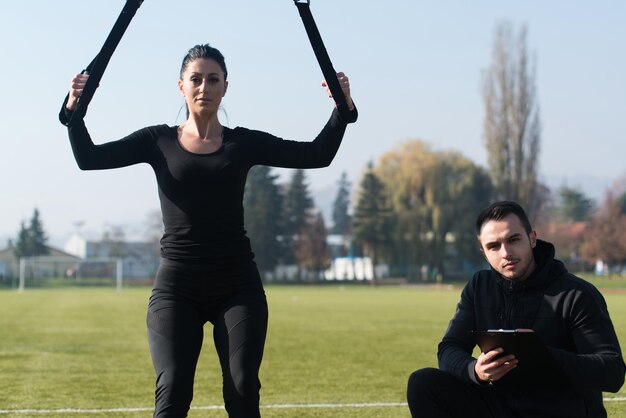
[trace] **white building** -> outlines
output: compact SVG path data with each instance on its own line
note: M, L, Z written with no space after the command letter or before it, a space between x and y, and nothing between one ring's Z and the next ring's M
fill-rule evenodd
M122 258L122 263L123 275L125 279L153 279L160 262L160 247L158 243L150 242L97 241L93 240L88 240L78 234L74 234L69 239L64 248L67 253L75 255L85 260L93 259L116 258Z

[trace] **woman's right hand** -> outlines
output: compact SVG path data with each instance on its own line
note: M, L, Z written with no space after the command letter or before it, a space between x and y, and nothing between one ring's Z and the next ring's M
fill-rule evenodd
M354 110L354 105L352 101L350 90L350 85L348 77L342 72L337 72L337 79L341 87L343 92L346 99L346 103L350 111ZM332 94L328 85L325 79L322 83L322 86L326 88L328 97L332 98Z
M77 74L72 78L70 88L68 101L66 105L66 108L71 111L76 110L78 100L80 96L81 96L88 78L89 78L89 74L82 73L81 74Z

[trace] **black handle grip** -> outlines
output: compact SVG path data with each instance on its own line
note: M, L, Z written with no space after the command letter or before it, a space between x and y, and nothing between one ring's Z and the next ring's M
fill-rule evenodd
M67 95L61 110L60 119L63 124L68 125L76 118L80 119L84 118L89 104L92 99L107 66L114 52L136 12L143 2L143 0L127 0L114 25L106 39L100 51L83 72L89 73L89 77L81 95L78 100L76 109L68 115L64 108L70 95Z
M337 78L336 72L333 66L309 7L311 1L301 2L294 0L294 2L297 7L316 57L331 93L336 104L341 118L346 122L351 120L351 113L345 96Z

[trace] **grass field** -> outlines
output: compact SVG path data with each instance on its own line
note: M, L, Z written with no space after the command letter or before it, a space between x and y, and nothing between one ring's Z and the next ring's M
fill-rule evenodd
M270 324L264 360L261 372L263 416L267 418L292 417L409 418L408 408L404 405L406 379L414 369L436 365L436 346L455 308L460 289L436 289L408 287L314 286L268 286L266 290L270 308ZM154 373L149 356L145 326L145 314L150 288L131 288L118 293L111 289L80 289L28 290L22 293L0 290L0 416L35 417L77 417L82 416L149 417L153 401ZM197 374L193 407L189 417L226 418L223 409L207 407L221 404L221 373L208 331ZM626 293L614 289L604 293L620 339L626 342ZM626 417L626 401L606 401L609 417ZM618 393L604 396L626 398L626 387Z

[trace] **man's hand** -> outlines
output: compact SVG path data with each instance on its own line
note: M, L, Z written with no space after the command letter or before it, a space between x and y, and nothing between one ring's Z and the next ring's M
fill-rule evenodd
M479 381L492 383L497 381L507 374L517 366L518 362L514 355L503 355L504 351L501 347L480 355L477 360L474 367L474 371Z

